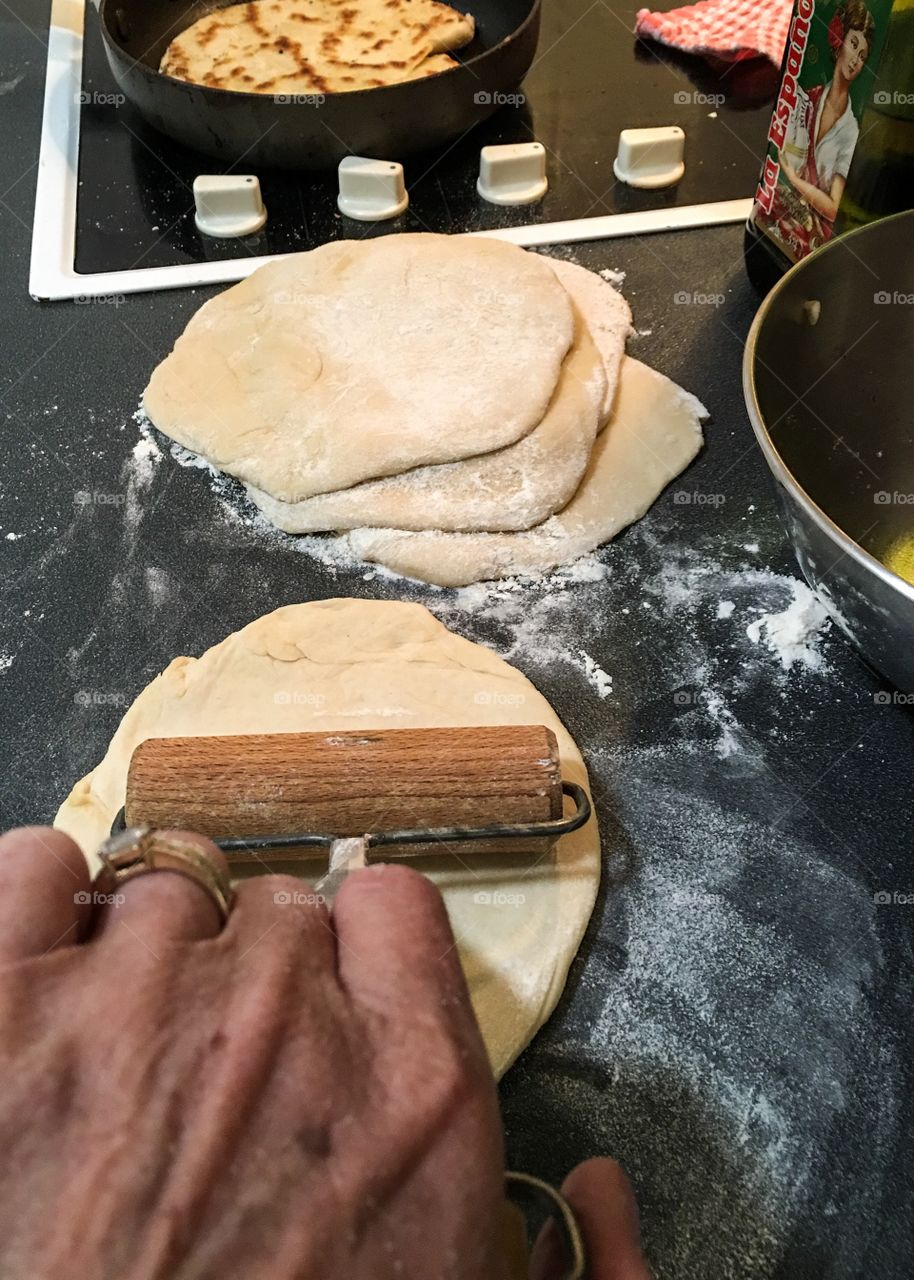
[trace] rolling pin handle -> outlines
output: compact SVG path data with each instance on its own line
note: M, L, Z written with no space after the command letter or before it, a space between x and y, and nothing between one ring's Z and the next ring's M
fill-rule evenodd
M349 873L366 867L368 851L371 839L370 834L359 837L338 838L330 844L330 856L328 872L315 884L315 892L327 901L331 901Z

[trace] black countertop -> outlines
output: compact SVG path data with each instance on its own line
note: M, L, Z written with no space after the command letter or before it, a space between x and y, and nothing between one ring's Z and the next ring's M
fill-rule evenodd
M122 305L35 304L27 297L27 269L44 63L45 6L18 0L0 7L0 242L4 272L0 340L0 548L0 688L4 729L0 810L4 823L49 820L71 784L99 760L126 704L175 654L197 652L278 604L345 594L422 600L454 628L496 647L547 693L589 760L603 835L606 876L590 930L557 1013L502 1083L511 1164L557 1180L574 1161L597 1151L617 1155L631 1172L642 1204L646 1244L658 1277L909 1278L914 1250L910 1070L914 905L876 902L875 894L910 894L912 720L835 635L815 641L820 670L783 669L776 656L745 635L752 619L790 603L795 566L778 520L771 485L744 414L738 377L742 343L757 302L743 275L738 227L589 245L574 253L587 267L621 269L641 334L630 350L697 393L711 409L706 451L643 521L598 556L604 577L524 588L457 593L322 566L287 541L250 526L200 472L144 456L132 414L146 378L208 291L135 296ZM613 678L611 695L597 696L583 653Z

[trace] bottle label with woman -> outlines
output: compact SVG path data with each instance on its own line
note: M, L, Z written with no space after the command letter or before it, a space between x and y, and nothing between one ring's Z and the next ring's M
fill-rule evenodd
M791 261L797 261L831 238L859 133L859 119L873 88L874 76L892 7L892 0L796 0L779 91L768 136L768 147L751 217L756 229L773 240Z

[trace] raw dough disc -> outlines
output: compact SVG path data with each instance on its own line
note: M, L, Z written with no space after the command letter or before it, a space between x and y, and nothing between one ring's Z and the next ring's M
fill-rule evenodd
M546 258L550 266L580 312L584 315L591 335L601 355L607 375L606 392L601 414L601 427L606 424L612 412L626 342L632 331L632 314L628 303L620 291L598 275L578 264L559 259Z
M545 414L575 333L571 301L545 259L495 239L405 233L362 241L339 241L267 265L208 302L194 315L172 352L154 372L144 395L144 409L156 427L226 472L288 503L422 465L454 461L504 447L531 432Z
M55 821L80 844L95 872L95 852L124 801L128 762L135 747L149 737L218 734L518 724L545 724L557 734L564 778L587 785L587 773L577 747L551 707L523 675L487 649L451 633L421 605L386 601L340 599L284 607L257 620L197 658L179 657L139 695L125 715L102 762L71 790ZM494 1071L501 1075L554 1009L594 905L600 870L599 835L593 818L584 829L562 840L552 860L518 871L517 858L491 856L423 861L422 869L442 888Z
M666 377L627 356L624 360L612 420L598 438L580 488L566 508L533 530L517 533L414 533L393 529L361 529L347 534L352 550L362 559L382 564L399 574L448 587L516 575L537 575L583 556L642 516L674 477L681 473L698 452L702 443L701 421L708 413L698 400Z
M369 523L406 529L507 530L526 529L543 521L570 499L585 472L600 422L606 380L600 356L580 315L575 340L561 371L555 394L542 422L520 441L496 452L453 463L417 469L333 493L318 495L295 504L281 503L249 485L247 492L275 526L290 533L353 529Z
M553 400L542 422L519 442L482 457L417 469L336 492L317 495L295 504L281 502L248 485L249 496L275 526L289 533L346 530L368 525L411 530L488 531L524 530L541 523L571 499L586 469L598 427L602 427L610 414L632 313L618 290L575 263L547 260L575 304L577 324L574 344L565 361Z

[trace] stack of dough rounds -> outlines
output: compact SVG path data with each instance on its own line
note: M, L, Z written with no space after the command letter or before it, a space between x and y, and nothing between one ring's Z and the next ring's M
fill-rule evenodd
M632 314L613 286L577 265L538 256L493 238L400 235L359 242L338 242L270 264L209 302L195 315L170 356L156 369L143 399L152 425L246 484L250 496L274 525L288 533L338 532L354 554L420 580L454 586L489 578L541 573L590 552L645 512L667 484L686 467L701 447L703 406L671 381L624 355Z

